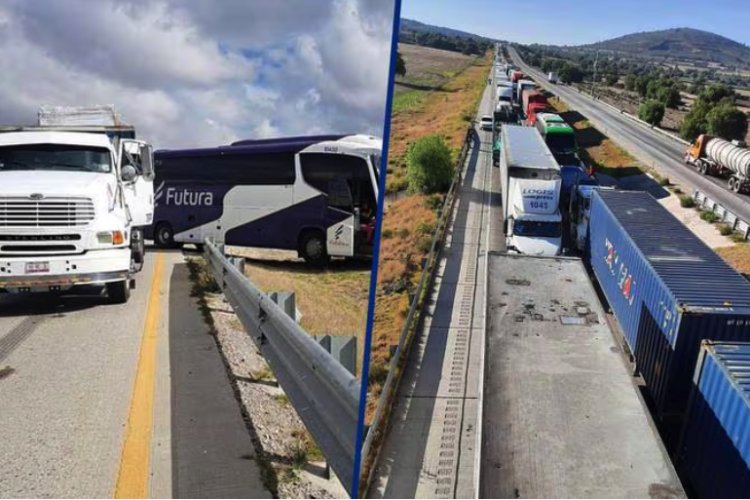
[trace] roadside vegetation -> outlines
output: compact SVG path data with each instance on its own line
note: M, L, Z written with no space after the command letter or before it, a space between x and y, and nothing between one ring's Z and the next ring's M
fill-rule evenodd
M389 367L392 346L397 345L408 312L409 304L419 280L423 262L429 251L437 221L437 212L452 181L458 154L465 140L467 128L473 119L486 84L493 56L490 52L480 58L401 43L399 48L405 63L405 74L397 79L391 125L387 193L401 193L397 199L386 205L383 217L368 396L368 419L372 415ZM432 82L415 90L415 81ZM399 94L410 94L408 98L398 99Z
M707 65L666 64L663 59L651 60L633 57L613 57L602 51L597 59L596 51L569 48L532 46L518 48L525 61L545 72L555 71L562 82L573 84L607 102L634 115L651 124L671 131L690 142L703 132L729 140L737 139L749 142L748 118L750 114L750 100L745 89L750 88L750 77L744 72L705 69Z

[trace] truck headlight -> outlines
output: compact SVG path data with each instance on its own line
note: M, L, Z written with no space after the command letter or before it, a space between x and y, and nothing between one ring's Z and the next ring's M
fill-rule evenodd
M105 244L120 245L124 243L124 233L121 231L107 231L105 232L98 232L96 236L99 244Z

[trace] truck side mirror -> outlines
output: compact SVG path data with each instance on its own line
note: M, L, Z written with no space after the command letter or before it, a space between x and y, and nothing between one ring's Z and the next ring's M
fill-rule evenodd
M155 174L154 170L153 153L153 147L149 144L140 144L140 153L142 172L143 177L147 180L153 180Z
M131 182L136 179L137 175L137 171L136 171L135 167L130 164L126 164L121 167L121 172L120 177L123 182Z

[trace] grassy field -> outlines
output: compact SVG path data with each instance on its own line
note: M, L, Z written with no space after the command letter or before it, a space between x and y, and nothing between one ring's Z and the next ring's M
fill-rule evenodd
M442 75L448 79L439 83L440 87L427 90L404 89L398 90L405 100L398 106L394 103L391 132L387 183L390 192L406 189L406 168L404 156L409 143L427 135L441 134L456 154L465 140L467 127L474 116L486 82L492 59L490 54L482 58L471 58L458 54L421 47L400 45L400 49L406 61L407 77L412 70L423 79L428 75ZM385 211L383 220L369 384L368 416L371 416L387 373L391 346L397 344L406 319L410 298L420 277L422 261L428 254L437 219L436 211L443 199L441 194L430 195L412 194L395 201ZM454 63L464 61L464 69L445 69L449 59Z
M245 256L245 273L254 284L266 292L277 291L290 291L295 293L296 307L302 314L301 325L309 334L324 335L356 335L358 339L358 371L361 366L371 271L371 263L366 261L340 260L332 260L327 269L316 269L295 258L296 253L243 249L232 247L231 254Z

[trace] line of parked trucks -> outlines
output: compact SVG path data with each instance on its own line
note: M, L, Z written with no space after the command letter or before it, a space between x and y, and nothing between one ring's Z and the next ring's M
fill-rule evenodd
M577 157L574 130L558 116L547 111L531 86L522 89L523 75L499 56L493 73L496 89L515 86L516 120L495 119L493 129L502 184L507 250L528 259L527 266L534 266L538 257L556 258L563 251L580 255L615 317L634 368L645 382L648 403L663 437L668 452L690 494L700 497L748 498L750 492L750 283L696 236L648 193L601 187ZM728 173L732 190L743 190L750 170L750 152L734 143L702 135L687 152L685 160L705 172ZM555 275L545 279L534 273L536 287L557 287ZM616 496L627 490L612 489Z

